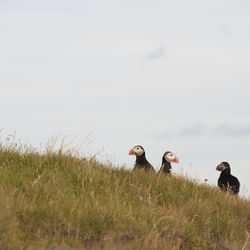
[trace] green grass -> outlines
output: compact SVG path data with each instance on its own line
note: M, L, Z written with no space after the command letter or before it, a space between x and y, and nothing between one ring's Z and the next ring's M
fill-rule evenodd
M181 176L177 177L170 177L137 171L132 172L122 168L118 169L100 163L94 159L87 159L75 156L69 152L64 154L61 149L58 153L48 152L42 154L37 152L33 149L22 146L12 146L0 145L0 245L10 249L44 249L64 243L70 246L81 249L225 249L233 246L242 249L250 249L250 243L248 239L250 228L250 202L227 193L221 192L217 188L198 184L194 181Z

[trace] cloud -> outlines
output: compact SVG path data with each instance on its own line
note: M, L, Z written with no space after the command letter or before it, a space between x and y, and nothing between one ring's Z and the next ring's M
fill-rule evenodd
M229 124L223 124L213 129L214 136L215 135L232 136L250 136L250 125L246 126L243 126L239 127Z
M223 26L222 29L221 28L223 34L228 38L233 38L236 36L225 26Z
M150 61L158 59L166 55L166 48L164 47L160 47L158 48L154 51L150 53L145 56L144 61Z
M205 128L204 124L200 123L196 123L192 125L187 127L180 128L180 129L178 133L179 135L190 136L197 136L202 135L206 133L206 126Z
M188 126L180 128L175 131L169 132L171 131L165 131L158 136L165 139L167 138L180 137L192 137L211 136L222 136L231 137L250 136L250 125L242 126L238 126L231 124L223 123L225 124L220 124L216 126L208 126L202 123L195 123Z

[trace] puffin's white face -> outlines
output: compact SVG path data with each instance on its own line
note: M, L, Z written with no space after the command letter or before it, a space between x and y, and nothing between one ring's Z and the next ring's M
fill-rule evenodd
M177 156L171 152L168 152L164 154L164 156L165 160L171 163L171 162L178 163L179 163L179 160Z
M140 156L141 155L145 152L144 149L140 146L139 145L134 147L129 151L129 155L133 155Z
M216 169L218 171L223 171L228 168L230 168L230 166L227 162L223 162L217 166Z

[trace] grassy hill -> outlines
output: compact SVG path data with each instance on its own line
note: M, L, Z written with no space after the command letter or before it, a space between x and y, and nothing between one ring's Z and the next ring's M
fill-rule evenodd
M168 177L140 171L129 171L102 164L93 159L86 159L74 156L69 152L65 153L48 151L43 154L25 146L2 145L0 147L0 245L10 249L49 249L62 243L80 249L208 249L250 249L249 233L250 229L250 202L227 193L221 192L215 187L211 187L207 185L199 185L195 182L184 177Z

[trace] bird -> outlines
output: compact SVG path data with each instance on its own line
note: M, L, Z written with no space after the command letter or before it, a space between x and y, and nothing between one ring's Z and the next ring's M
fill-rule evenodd
M217 171L221 171L220 178L219 176L218 183L218 188L219 186L221 190L226 191L230 190L231 191L236 195L239 193L240 187L240 183L238 179L235 176L231 175L231 170L230 166L228 162L221 162L216 168Z
M129 152L129 155L135 155L136 157L135 165L134 166L133 170L138 169L144 169L146 171L152 170L154 173L155 171L153 167L147 160L145 155L145 151L143 147L139 145L135 145Z
M179 160L177 156L175 156L175 154L169 151L165 152L162 158L162 164L160 169L158 173L170 174L171 172L172 167L171 166L171 162L178 163L179 163Z

